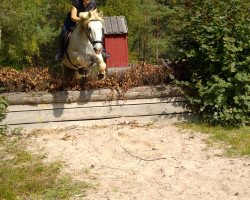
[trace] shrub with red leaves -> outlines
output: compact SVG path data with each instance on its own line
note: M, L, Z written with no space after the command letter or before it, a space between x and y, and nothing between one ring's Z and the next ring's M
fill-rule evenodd
M145 64L139 64L128 69L122 73L114 73L108 76L105 80L99 81L95 74L91 74L87 79L87 80L84 84L80 84L80 81L72 80L66 81L65 77L63 77L62 73L53 73L47 68L32 67L24 69L23 71L18 71L14 69L8 67L4 67L0 69L0 88L5 89L0 92L17 92L40 91L51 91L72 90L95 89L105 88L116 89L126 92L129 88L134 87L146 85L157 85L170 82L170 77L169 79L170 72L166 70L167 68L163 66L156 66Z

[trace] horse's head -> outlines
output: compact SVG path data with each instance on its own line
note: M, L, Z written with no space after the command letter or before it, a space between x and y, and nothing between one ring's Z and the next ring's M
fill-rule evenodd
M80 22L83 29L89 40L93 46L94 51L98 54L102 52L103 44L102 46L103 36L103 24L102 13L98 13L96 9L95 10L88 12L82 12L78 15L82 19L81 22Z

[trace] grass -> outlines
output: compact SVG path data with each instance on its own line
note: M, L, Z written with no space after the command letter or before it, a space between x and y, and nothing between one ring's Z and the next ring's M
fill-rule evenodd
M212 146L216 144L217 146L218 144L225 149L225 155L230 157L241 156L249 156L250 154L250 126L246 126L237 128L214 126L208 124L200 123L183 123L176 126L183 128L190 129L191 129L196 132L201 132L207 134L209 134L210 137L207 141L208 144Z
M47 163L43 162L44 156L38 155L33 155L25 150L24 146L21 139L17 137L1 136L0 134L0 199L10 200L19 199L44 199L48 200L61 199L68 199L75 195L84 195L86 191L90 186L84 182L74 182L69 176L65 175L63 176L60 174L62 166L60 162Z

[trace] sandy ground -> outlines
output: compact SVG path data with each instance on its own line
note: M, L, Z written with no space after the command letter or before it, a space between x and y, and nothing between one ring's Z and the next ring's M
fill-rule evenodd
M172 125L162 123L154 124L138 124L133 122L126 124L121 124L109 126L75 127L69 127L64 129L50 130L40 130L27 139L29 149L34 152L41 151L46 152L48 161L58 159L64 161L64 171L71 174L75 180L82 180L87 182L95 187L90 189L85 197L80 195L71 199L102 200L183 200L201 200L205 199L214 200L234 200L250 200L250 160L246 158L223 158L221 150L208 148L205 142L206 135L180 130Z

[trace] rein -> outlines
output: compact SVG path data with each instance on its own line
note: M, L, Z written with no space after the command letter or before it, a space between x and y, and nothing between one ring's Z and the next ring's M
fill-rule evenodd
M67 58L72 66L74 66L77 70L81 69L79 67L82 65L76 64L76 65L72 63L69 57L67 50L65 50ZM83 69L86 71L90 70L90 69L94 64L94 62L92 62L91 65L86 68ZM84 66L83 65L83 67L84 67Z
M88 39L91 43L93 45L98 43L102 43L100 44L104 43L100 40L93 41L90 36L86 31L82 25L81 26L81 27ZM91 21L87 22L89 23ZM93 19L92 21L94 21ZM88 23L87 25L88 27Z

